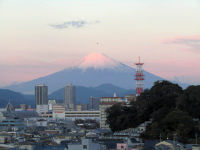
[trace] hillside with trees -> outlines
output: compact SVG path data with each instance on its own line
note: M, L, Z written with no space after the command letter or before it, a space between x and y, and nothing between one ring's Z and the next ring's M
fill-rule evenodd
M114 105L107 110L107 121L112 131L120 131L128 128L132 128L136 127L142 123L151 119L152 123L148 125L146 131L141 134L142 139L159 139L161 135L162 139L172 139L175 134L178 141L185 143L194 143L195 135L200 135L200 121L199 123L200 115L200 86L190 86L184 90L178 85L172 83L168 81L157 81L151 89L147 89L139 96L138 96L136 101L132 102L130 106L126 106L119 104Z

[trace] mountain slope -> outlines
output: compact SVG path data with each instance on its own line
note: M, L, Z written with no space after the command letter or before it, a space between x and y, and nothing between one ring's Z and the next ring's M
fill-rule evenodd
M34 87L35 85L43 83L47 85L50 93L59 89L63 87L68 83L72 83L74 85L93 87L98 86L102 84L108 84L106 83L112 84L119 87L129 89L135 89L135 81L134 79L135 69L128 66L122 63L116 61L102 54L97 53L93 53L80 60L77 64L70 68L65 69L47 76L43 77L30 81L7 87L6 88L16 91L24 93L33 94L34 92ZM146 88L150 88L153 84L154 82L158 80L162 80L163 79L159 77L152 74L148 72L144 71L145 78L144 83L144 87Z
M19 106L19 104L25 104L34 106L34 97L33 95L31 99L30 97L28 98L27 96L20 93L5 89L0 89L0 108L6 107L6 106L8 103L9 102L15 106Z

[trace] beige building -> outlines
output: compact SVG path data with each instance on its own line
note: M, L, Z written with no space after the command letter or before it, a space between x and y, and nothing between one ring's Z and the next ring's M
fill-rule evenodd
M52 108L53 116L52 114L53 118L53 119L57 119L57 118L61 119L65 119L65 106L64 106L61 104L54 104Z
M100 111L65 111L65 113L63 112L63 108L59 106L54 105L53 108L54 106L54 111L52 112L47 113L43 114L41 114L41 118L42 117L52 118L53 116L53 119L60 118L60 119L64 119L64 118L72 120L81 119L92 119L99 120L100 116Z
M100 112L98 111L66 111L65 113L65 117L68 119L74 120L79 119L92 119L99 120Z
M76 107L76 111L82 111L82 105L81 104L77 104Z
M123 97L103 97L101 98L100 107L100 128L107 128L108 130L109 126L107 123L106 125L106 109L117 103L121 103L124 102L123 99Z
M133 101L136 101L136 95L132 94L128 94L124 97L126 97L126 101L129 103Z
M24 110L28 109L28 105L26 104L20 104L20 108Z

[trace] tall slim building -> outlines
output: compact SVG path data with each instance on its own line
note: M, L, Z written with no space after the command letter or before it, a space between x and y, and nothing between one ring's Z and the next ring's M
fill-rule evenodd
M40 85L36 85L35 88L35 97L36 111L39 113L48 112L48 88L47 86L43 84L38 84Z
M74 110L75 106L76 93L75 86L74 86L71 84L67 84L64 88L64 103L65 105L68 110Z
M38 84L40 85L36 85L35 88L35 100L36 106L39 105L48 105L48 87L47 86L43 84Z

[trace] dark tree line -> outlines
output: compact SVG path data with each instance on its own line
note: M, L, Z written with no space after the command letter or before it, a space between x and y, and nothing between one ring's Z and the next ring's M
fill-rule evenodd
M157 81L151 89L147 89L139 96L135 102L132 102L130 106L126 106L119 104L114 105L107 110L107 122L113 132L123 130L129 128L133 128L148 120L152 119L152 123L148 125L146 131L141 134L142 139L159 139L161 134L163 140L167 138L172 139L175 133L178 140L185 143L190 142L195 139L195 134L198 134L200 137L200 121L199 123L200 115L200 86L189 86L187 89L183 90L178 84L174 84L168 81Z

